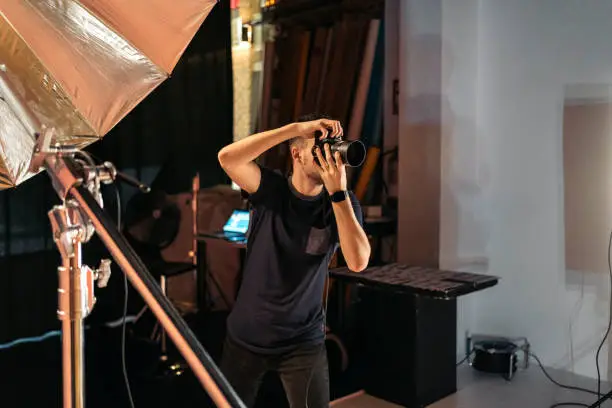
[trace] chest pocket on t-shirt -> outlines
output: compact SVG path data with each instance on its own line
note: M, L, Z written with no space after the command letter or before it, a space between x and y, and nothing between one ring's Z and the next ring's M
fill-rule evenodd
M326 254L330 247L331 243L331 228L326 228L322 229L314 227L311 227L309 232L308 239L307 239L305 252L309 255L322 255Z

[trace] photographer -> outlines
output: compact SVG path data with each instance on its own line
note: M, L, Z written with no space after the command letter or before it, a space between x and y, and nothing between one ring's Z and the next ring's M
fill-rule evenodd
M270 370L278 372L292 408L320 408L329 406L329 383L325 342L325 311L323 305L323 293L330 260L339 246L349 268L356 273L366 268L370 257L370 246L362 225L361 207L353 194L347 191L346 170L339 153L332 155L328 143L323 151L316 149L316 161L312 154L317 130L323 133L321 137L342 137L342 127L338 121L311 115L283 127L253 135L223 148L218 155L220 164L232 180L248 193L253 212L243 279L235 305L228 318L221 370L248 407L253 406L264 374ZM289 142L293 170L288 178L256 164L254 160L267 150L283 142Z

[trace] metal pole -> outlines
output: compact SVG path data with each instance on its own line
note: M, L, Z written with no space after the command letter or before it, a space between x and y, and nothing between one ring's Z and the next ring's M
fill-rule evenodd
M70 259L63 259L63 265L58 268L60 285L58 290L59 304L58 316L61 320L62 332L62 358L63 390L64 408L75 408L83 406L83 389L78 387L76 377L83 373L75 363L82 360L82 355L77 358L76 354L83 351L81 346L79 348L75 334L78 329L72 319L70 311L72 301L74 297L71 291L73 284L73 278L70 263Z
M59 280L58 295L58 317L61 321L62 329L62 364L63 386L63 408L84 408L84 353L83 320L91 308L93 301L93 295L88 288L86 271L81 264L81 244L80 227L74 216L74 210L66 206L56 206L49 213L54 239L62 258L62 264L58 269ZM90 279L93 283L93 275Z
M159 286L143 263L91 193L72 172L76 164L68 158L56 155L50 155L45 158L45 167L50 174L55 188L63 199L70 197L77 203L80 210L92 224L96 232L130 281L132 285L140 294L187 362L195 375L207 391L217 407L230 408L247 408L240 399L174 306L163 294Z
M70 318L71 326L72 367L74 386L74 393L73 397L74 401L74 408L85 408L84 392L85 388L84 365L84 330L83 326L84 314L84 303L87 293L83 293L83 282L84 278L81 266L81 243L77 240L73 241L74 253L71 260L70 281L71 288L70 292L71 308L72 313Z

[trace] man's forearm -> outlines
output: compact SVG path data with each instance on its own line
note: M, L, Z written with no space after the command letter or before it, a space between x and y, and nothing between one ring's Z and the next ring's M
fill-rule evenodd
M332 203L337 225L340 245L343 255L349 269L355 272L360 272L366 268L369 261L371 249L367 236L358 221L354 213L350 200L348 198L340 203Z
M218 156L220 163L223 167L230 167L234 165L240 165L253 161L262 154L273 147L290 139L297 136L295 124L290 124L279 128L255 134L233 143L225 147L219 152Z

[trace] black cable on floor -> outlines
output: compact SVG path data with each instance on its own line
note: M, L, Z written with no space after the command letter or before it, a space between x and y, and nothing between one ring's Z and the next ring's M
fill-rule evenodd
M573 386L564 385L553 379L543 366L539 358L533 353L529 353L530 357L534 358L538 364L540 368L546 377L554 384L561 388L582 392L594 395L597 395L598 392L584 388ZM571 406L590 407L590 405L585 403L577 402L561 402L553 404L549 408L555 408L565 406Z
M530 354L538 363L538 364L548 379L556 385L562 388L584 392L591 394L597 395L598 401L601 397L601 374L599 366L599 356L602 348L609 335L612 325L612 310L609 315L608 324L605 334L597 350L596 357L597 381L597 392L578 387L562 385L554 380L546 371L537 356L530 352ZM608 263L610 282L610 301L612 304L612 263L611 259L612 239L612 231L610 231L607 259L608 257ZM590 407L594 405L584 404L586 403L568 402L561 402L551 405L550 408L554 408L564 406L573 406Z
M598 400L601 396L601 376L599 364L599 356L602 348L610 332L612 324L612 311L609 315L608 325L606 332L598 348L596 355L597 382L598 392L597 390ZM610 257L611 253L612 243L612 230L610 233L608 249L608 262L610 281L610 302L612 302L612 266Z
M456 366L460 366L461 365L468 360L470 356L474 353L474 350L472 349L469 354L464 357L463 359L456 363Z
M587 393L593 395L597 395L597 391L595 391L584 388L573 386L562 384L552 378L542 364L539 358L534 354L530 352L529 355L536 360L540 368L544 374L552 383L561 388Z
M122 365L122 369L127 392L131 408L135 408L127 371L126 358L126 323L128 303L128 282L127 275L123 273L124 281L124 303L122 323L122 336L121 343ZM122 228L121 221L121 199L119 189L117 185L113 183L116 192L117 218L117 225L120 232Z

